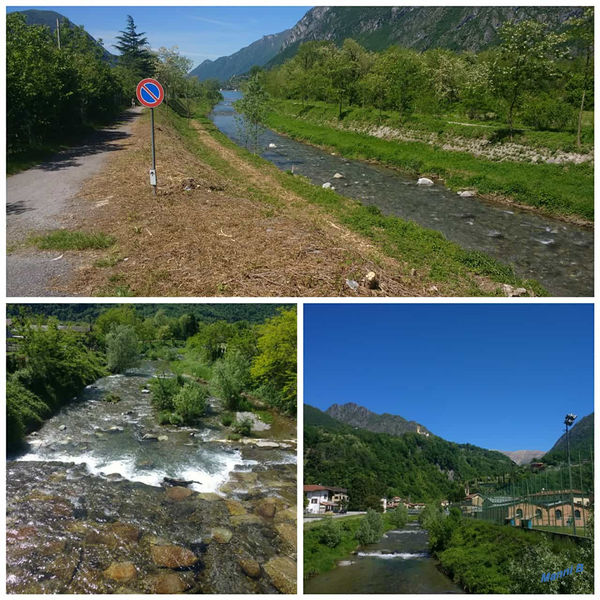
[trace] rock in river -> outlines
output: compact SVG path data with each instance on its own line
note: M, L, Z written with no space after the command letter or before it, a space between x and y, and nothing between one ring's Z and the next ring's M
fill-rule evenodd
M239 563L244 573L248 576L252 578L257 578L260 576L261 570L260 564L256 561L251 559L240 559Z
M219 527L213 529L211 533L212 533L212 537L216 542L220 544L224 544L228 543L231 539L233 534L229 529Z
M166 489L166 496L171 500L176 501L180 501L185 499L192 495L193 491L188 488L179 486L173 486L175 487L170 487Z
M417 185L428 185L426 186L434 185L434 183L431 179L423 177L421 178L419 178L417 182Z
M126 562L118 563L114 562L104 571L104 575L108 578L121 582L129 581L137 577L137 571L132 562Z
M296 593L296 563L287 557L277 556L268 561L264 566L264 568L274 585L281 593L288 594L292 594Z
M159 594L174 594L183 592L189 589L189 585L185 582L175 573L168 573L162 573L157 576L154 587L154 593Z
M194 553L187 549L180 546L173 545L157 546L159 545L151 547L152 558L155 564L160 567L176 568L187 567L191 567L196 563L198 559Z

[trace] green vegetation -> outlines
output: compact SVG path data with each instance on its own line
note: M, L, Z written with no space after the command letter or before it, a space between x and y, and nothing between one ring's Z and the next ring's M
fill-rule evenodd
M269 98L261 84L258 77L258 73L254 73L246 83L244 87L244 96L236 104L236 109L243 118L238 120L238 126L242 134L242 138L246 147L252 148L254 152L257 152L261 134L264 129L264 125L267 115Z
M106 336L106 345L107 367L112 373L122 373L127 369L136 365L139 357L139 343L134 328L128 325L115 325Z
M571 429L569 436L571 455L572 463L579 462L579 457L586 461L593 461L594 437L594 413L580 418ZM549 465L554 465L567 462L567 449L566 436L562 435L549 452L542 457L541 461Z
M343 225L369 239L387 255L412 266L429 277L432 283L444 283L447 295L479 296L484 294L474 275L485 276L496 282L529 288L538 296L544 296L548 294L540 284L532 280L523 280L516 276L513 269L480 252L467 250L448 240L439 232L424 228L410 221L405 221L393 216L385 217L376 207L363 205L358 202L342 197L333 191L314 186L305 178L282 172L269 162L236 145L223 134L205 117L198 117L205 129L221 144L252 164L269 170L269 174L278 184L309 202L324 209ZM200 142L195 132L183 118L175 118L173 123L187 147L219 172L244 186L249 197L273 205L278 203L278 199L255 188L248 186L243 176L232 171L230 164L216 156Z
M415 175L427 175L444 179L444 183L452 189L476 188L480 194L507 197L521 203L531 205L553 214L580 216L591 221L594 217L593 192L593 167L590 163L557 165L553 164L533 164L522 162L501 162L479 158L465 152L446 151L426 143L390 141L363 134L310 123L304 119L290 118L290 114L270 113L266 123L274 129L295 139L338 151L342 155L349 158L374 160L398 168Z
M430 548L440 562L442 569L469 593L593 593L593 541L577 544L567 539L555 539L538 532L530 532L508 526L461 518L457 509L453 509L447 518L439 509L428 507L421 516L421 522L429 532ZM579 563L584 564L584 571L553 582L541 582L542 573L561 571Z
M361 521L359 528L356 532L355 536L360 545L363 546L375 543L380 539L384 531L384 527L382 515L372 509L368 509L366 514Z
M268 311L239 310L240 305L232 305L231 315L223 304L205 320L191 312L200 305L183 305L168 316L162 305L155 305L152 312L147 305L127 304L84 313L91 323L85 324L78 318L73 325L60 324L56 317L45 317L39 305L32 305L37 314L32 317L28 306L12 305L8 311L12 319L10 331L18 336L10 339L7 360L7 417L9 425L7 440L9 451L17 450L26 434L37 428L64 404L72 400L84 386L111 372L123 372L142 358L167 361L177 367L175 376L163 374L150 380L151 399L160 423L174 425L195 424L205 416L208 405L209 389L217 390L225 384L219 373L224 372L227 378L225 390L235 390L237 404L231 410L252 410L261 415L273 409L295 415L295 398L289 390L296 387L289 374L296 371L295 308L272 305ZM245 419L235 422L232 413L223 413L222 422L238 435L250 435L252 423ZM265 389L261 368L270 375L272 386ZM64 308L62 314L75 317L83 313ZM280 346L290 352L282 360L277 351ZM242 315L251 316L255 323L237 320ZM234 321L210 321L217 316L230 318ZM118 398L109 394L103 400L116 403ZM255 363L259 368L257 376L251 373ZM268 343L261 341L266 337L276 337Z
M427 437L414 433L408 433L398 437L358 429L340 424L331 429L325 420L318 426L313 425L311 421L305 420L304 431L304 473L306 483L325 482L348 489L350 500L349 510L363 510L371 504L378 507L380 498L398 496L416 501L462 498L464 494L463 481L477 478L481 479L503 477L515 469L514 464L505 456L498 452L487 450L468 444L456 444L432 435Z
M345 157L374 160L417 174L442 178L451 189L474 188L482 195L506 197L553 214L575 216L593 221L593 167L591 162L559 161L552 154L554 150L591 152L593 144L593 122L584 118L586 111L593 111L593 56L593 9L585 9L581 18L571 20L560 34L547 25L533 20L505 23L499 32L500 45L478 54L437 49L421 52L393 45L380 52L370 52L350 38L337 47L333 42L305 42L292 59L259 75L266 91L276 100L265 124L299 140L338 150ZM351 130L371 130L375 126L394 127L401 138L390 141ZM486 140L483 157L470 154L472 148L452 136ZM503 142L516 140L520 143L530 144L538 150L522 156L529 147L519 149ZM290 111L286 100L295 100L294 111ZM485 155L494 146L499 151L493 155ZM550 157L555 164L544 164Z
M25 434L39 427L45 419L53 414L80 392L83 387L106 373L103 358L89 338L74 331L59 329L57 320L51 319L44 324L39 320L20 318L14 326L14 330L21 336L18 351L7 358L7 449L12 452L19 447Z
M202 82L186 76L190 66L188 59L179 55L176 48L160 48L156 54L150 51L147 38L137 31L133 18L128 15L126 27L117 37L117 48L121 54L116 60L82 29L62 18L60 33L60 48L57 39L47 25L27 25L23 15L15 12L7 15L6 41L7 139L7 170L10 174L29 167L68 145L77 143L96 126L112 122L124 108L129 106L139 80L145 77L157 76L163 83L167 94L166 102L175 109L189 116L192 104L213 105L220 97L218 84L215 80Z
M31 237L31 241L38 249L45 250L76 250L99 249L108 248L115 243L114 237L99 233L90 233L79 231L58 230L42 236Z

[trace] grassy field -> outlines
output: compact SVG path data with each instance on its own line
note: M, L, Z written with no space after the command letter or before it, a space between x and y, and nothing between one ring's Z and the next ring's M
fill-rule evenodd
M81 231L58 230L42 236L36 236L31 238L31 243L41 250L76 250L99 249L105 249L111 247L115 242L113 237L100 233L89 233Z
M593 221L594 215L593 186L593 167L589 163L579 164L534 164L523 162L500 162L476 157L469 153L445 150L422 142L390 141L356 132L340 130L324 124L324 116L311 118L309 111L294 115L279 102L268 117L267 125L277 131L298 140L336 151L348 158L371 160L400 169L415 176L427 176L442 179L450 189L457 190L466 188L475 189L484 196L505 198L521 204L531 206L551 215L589 221ZM469 131L473 136L480 132Z
M348 199L334 192L311 184L306 178L282 172L269 162L236 145L223 134L205 117L198 113L197 118L208 133L223 146L234 151L237 155L271 176L278 184L309 202L322 208L351 230L366 237L387 255L425 273L432 283L443 283L454 290L447 295L490 295L482 290L476 276L484 276L496 282L525 287L532 290L536 295L548 295L538 282L530 280L525 281L516 276L513 269L480 252L467 250L448 240L440 233L393 216L384 216L376 207L363 205L357 201ZM172 123L182 137L187 147L212 167L229 178L244 183L244 175L233 170L231 165L202 144L195 132L184 118L172 115ZM277 196L250 186L247 190L251 197L276 206L279 202Z

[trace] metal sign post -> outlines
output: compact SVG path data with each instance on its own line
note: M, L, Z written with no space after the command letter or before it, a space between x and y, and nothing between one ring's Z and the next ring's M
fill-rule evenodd
M137 86L136 93L138 99L141 104L151 109L151 136L152 158L152 167L150 170L150 184L153 188L153 194L156 195L157 191L156 163L155 158L154 114L154 108L160 105L164 98L164 91L160 83L156 79L146 78L139 82Z

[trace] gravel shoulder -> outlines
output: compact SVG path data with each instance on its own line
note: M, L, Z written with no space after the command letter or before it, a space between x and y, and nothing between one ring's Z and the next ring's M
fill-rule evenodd
M68 149L57 154L49 160L35 167L7 178L6 198L7 292L8 297L63 295L52 288L56 281L65 281L73 270L82 262L83 258L65 254L60 258L61 252L43 252L34 250L25 244L29 235L66 227L70 228L85 220L87 207L78 200L77 195L84 183L92 176L101 171L109 157L127 148L131 134L131 127L141 112L140 107L125 112L115 125L98 130L83 144Z

